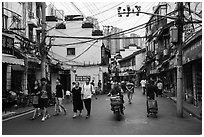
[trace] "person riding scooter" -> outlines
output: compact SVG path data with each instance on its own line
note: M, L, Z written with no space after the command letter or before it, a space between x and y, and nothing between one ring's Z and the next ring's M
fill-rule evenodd
M109 94L112 96L118 96L116 95L120 96L120 98L122 101L122 103L120 107L121 109L121 113L124 114L123 109L123 104L124 102L121 88L120 87L118 84L119 83L113 83L113 90L112 88Z

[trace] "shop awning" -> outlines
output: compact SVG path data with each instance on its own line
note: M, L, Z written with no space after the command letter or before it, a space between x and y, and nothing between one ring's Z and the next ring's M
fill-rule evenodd
M12 55L4 54L2 54L2 63L5 63L19 65L23 65L24 67L24 60L23 59L19 59Z
M24 71L25 70L24 67L23 67L19 65L12 65L12 70L19 71Z
M37 57L33 57L29 56L28 58L28 62L33 62L39 64L41 64L41 62Z

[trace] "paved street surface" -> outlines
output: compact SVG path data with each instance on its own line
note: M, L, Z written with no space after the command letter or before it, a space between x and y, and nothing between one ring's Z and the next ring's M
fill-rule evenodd
M146 113L145 96L142 95L140 88L135 90L132 104L128 104L126 94L124 95L125 101L125 116L121 121L117 121L112 113L110 109L110 105L109 98L105 95L99 95L97 101L94 97L92 100L92 110L90 119L85 119L86 111L83 112L83 116L72 119L73 112L72 111L72 104L70 103L65 105L68 111L68 115L52 116L43 123L40 118L33 120L28 119L31 117L31 113L26 115L3 122L2 123L2 134L5 135L77 135L129 135L191 135L197 135L202 134L202 121L196 119L185 113L184 118L178 118L176 115L176 104L169 99L162 97L157 97L159 108L158 118L147 118ZM50 107L48 112L52 115L54 114L54 107Z

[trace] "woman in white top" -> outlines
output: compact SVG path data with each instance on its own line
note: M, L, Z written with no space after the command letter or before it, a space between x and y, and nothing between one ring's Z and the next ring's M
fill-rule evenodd
M145 95L146 91L146 80L144 79L142 80L141 80L140 84L141 84L143 95Z
M86 82L86 84L84 84L82 88L83 88L82 91L81 95L82 93L82 97L86 110L87 110L87 114L86 119L90 117L91 105L91 98L94 93L95 93L93 85L90 84L88 79Z

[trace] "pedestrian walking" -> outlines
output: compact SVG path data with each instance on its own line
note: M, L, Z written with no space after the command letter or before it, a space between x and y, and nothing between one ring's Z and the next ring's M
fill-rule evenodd
M149 115L154 115L152 116L157 117L158 109L157 100L155 100L155 95L158 96L157 92L158 90L157 91L157 86L155 85L153 80L150 80L147 84L147 88L146 93L147 99L146 103L147 107L147 117L151 116Z
M36 118L36 114L38 117L40 115L39 110L40 106L39 105L39 101L40 89L40 85L38 81L35 81L34 83L34 87L32 91L32 94L30 95L34 96L32 98L33 103L32 101L34 109L33 117L32 115L31 120L34 120Z
M93 94L95 94L94 88L92 84L91 85L88 79L84 85L83 84L82 91L82 96L85 107L87 111L86 119L88 119L90 117L91 107L91 99Z
M50 116L47 109L48 105L49 99L51 99L51 88L47 83L47 82L46 78L41 78L41 82L40 93L41 91L40 96L40 101L39 99L40 103L39 101L40 105L40 109L43 110L43 114L42 121L44 121Z
M65 116L66 114L66 110L62 102L64 98L64 91L62 86L59 80L57 78L56 83L56 92L55 101L56 99L55 108L55 112L54 116L60 115L58 114L62 111L60 110L63 109Z
M152 80L150 80L147 84L146 95L149 100L154 100L155 99L155 95L158 96L157 89L158 88L154 85L154 81Z
M92 82L90 83L93 87L95 92L95 84L93 79ZM93 94L96 100L97 98L96 94L97 93Z
M126 92L126 82L125 81L121 81L121 87L124 92Z
M134 91L134 84L130 82L128 82L126 86L126 88L128 99L129 104L132 104L132 101L131 103Z
M100 94L102 94L102 84L100 79L98 82L98 89Z
M94 88L95 84L93 79L92 81L93 82L89 83L93 85Z
M140 83L142 88L142 92L144 96L146 93L146 80L144 79L142 79Z
M163 94L163 82L162 84L161 80L158 80L157 86L158 90L158 96L159 94L162 98Z
M74 82L72 82L72 87L74 88L76 83Z
M81 91L82 93L82 89L83 88L79 87L79 82L76 82L76 84L74 88L73 88L71 92L72 92L72 96L73 106L73 111L74 113L73 118L76 118L77 116L77 109L79 112L79 116L82 116L83 104L82 100L82 96Z

